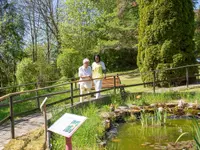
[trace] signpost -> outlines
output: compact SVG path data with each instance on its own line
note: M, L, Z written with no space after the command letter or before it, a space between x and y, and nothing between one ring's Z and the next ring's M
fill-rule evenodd
M47 97L46 97L40 106L40 108L43 114L44 118L45 126L44 124L44 128L45 132L44 130L45 134L45 144L48 148L47 139L47 128L48 124L47 123L47 119L46 106Z
M66 150L72 150L72 144L71 140L72 136L80 126L84 123L87 118L83 116L74 115L74 114L65 113L62 117L55 122L48 130L52 132L56 133L65 137L66 139Z

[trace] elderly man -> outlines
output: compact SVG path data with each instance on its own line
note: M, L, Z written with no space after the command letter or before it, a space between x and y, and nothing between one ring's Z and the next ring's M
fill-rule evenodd
M80 94L90 93L92 87L92 70L90 66L89 65L89 61L90 63L89 59L85 58L83 61L83 67L82 65L79 69L79 71L80 83L79 81L80 87ZM80 98L80 102L83 102L84 100L85 99L90 100L91 96L83 97L85 96L81 97ZM91 81L87 81L89 80L91 80ZM86 81L84 81L85 79Z

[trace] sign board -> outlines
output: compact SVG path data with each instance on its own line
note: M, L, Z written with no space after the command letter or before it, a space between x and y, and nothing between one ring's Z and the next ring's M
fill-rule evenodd
M68 138L72 136L75 131L84 123L87 118L83 116L74 115L74 114L65 113L62 117L57 120L48 130L50 131L58 134Z

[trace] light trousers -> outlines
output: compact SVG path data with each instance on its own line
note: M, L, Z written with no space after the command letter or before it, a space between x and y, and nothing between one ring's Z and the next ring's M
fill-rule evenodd
M81 86L80 91L81 96L83 94L90 93L91 89L89 88L82 87ZM87 95L89 96L84 96L80 97L80 102L83 102L85 100L90 100L91 99L91 95Z
M94 80L95 90L97 92L101 90L102 88L102 80L100 79L96 80ZM98 93L96 93L96 98L99 98L100 96L100 92Z

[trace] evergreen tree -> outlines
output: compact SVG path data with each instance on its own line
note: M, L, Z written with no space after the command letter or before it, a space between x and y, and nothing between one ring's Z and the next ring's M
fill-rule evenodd
M23 45L24 27L24 23L22 15L18 12L17 11L16 3L15 3L11 1L4 0L0 2L0 56L0 72L1 76L0 78L1 86L4 85L4 86L8 84L16 84L16 74L15 76L16 69L16 65L22 58L24 54L23 51Z
M153 0L139 0L139 13L140 17L139 30L139 39L138 50L137 63L141 73L157 69L163 69L187 65L195 63L195 59L194 52L195 45L193 40L194 32L194 19L193 4L191 0ZM183 77L185 74L185 69L178 69L180 70L167 71L158 73L159 80L169 79L173 77ZM142 74L142 78L144 82L148 81L152 81L152 77L148 74ZM193 75L196 69L190 69L190 75Z

